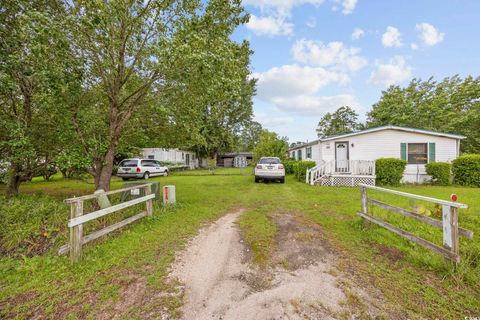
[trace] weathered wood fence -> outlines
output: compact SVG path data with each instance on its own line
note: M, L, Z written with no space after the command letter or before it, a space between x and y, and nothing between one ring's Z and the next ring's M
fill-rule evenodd
M63 202L70 204L70 219L68 223L70 230L70 239L69 243L61 247L58 252L61 255L70 251L70 258L72 262L77 262L81 259L82 253L82 246L87 243L111 232L146 216L151 216L153 213L153 204L152 200L156 196L151 191L151 184L144 184L106 192L97 192L94 194L67 199ZM118 211L134 205L142 203L146 202L146 210L119 222L87 235L83 235L83 224L87 222ZM107 196L117 193L144 189L145 196L118 204L110 206ZM84 201L94 199L99 202L101 209L84 215L83 213Z
M362 184L360 185L361 195L361 212L356 213L364 219L374 223L396 234L412 241L430 250L438 253L442 255L447 259L456 263L460 262L459 247L459 235L472 239L473 237L473 232L459 227L458 222L458 209L463 208L469 208L464 204L427 197L379 187ZM387 210L392 211L438 228L443 229L443 247L442 247L379 219L368 214L368 204L380 207ZM426 201L442 205L442 220L439 220L400 208L374 199L368 198L367 189L370 189L414 199Z

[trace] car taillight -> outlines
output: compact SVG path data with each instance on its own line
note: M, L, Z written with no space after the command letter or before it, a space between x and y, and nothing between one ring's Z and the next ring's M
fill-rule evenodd
M279 165L278 168L279 169L284 169L284 166L283 165Z
M137 167L136 170L136 172L141 172L141 171L140 167Z
M257 165L256 168L258 169L262 169L262 165Z

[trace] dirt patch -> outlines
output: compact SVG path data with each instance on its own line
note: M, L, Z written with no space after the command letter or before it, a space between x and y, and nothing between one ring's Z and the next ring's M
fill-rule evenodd
M284 212L279 212L271 216L278 227L278 233L276 239L276 249L273 256L273 264L288 270L296 270L300 268L305 268L320 261L324 263L332 259L330 246L326 240L322 237L322 233L318 225L310 223L300 216Z
M235 221L242 212L241 210L223 217L213 224L201 230L198 236L191 241L186 250L178 254L170 274L171 281L178 279L183 285L178 287L184 297L184 304L181 309L183 319L324 319L376 317L382 315L373 300L363 291L350 284L335 267L335 256L318 226L305 220L299 215L283 212L274 214L272 218L278 225L277 243L270 267L265 270L244 262L249 250L244 244Z
M379 254L385 257L389 260L395 262L399 261L404 259L405 255L405 253L404 253L398 249L393 247L389 247L381 244L374 244L377 249Z

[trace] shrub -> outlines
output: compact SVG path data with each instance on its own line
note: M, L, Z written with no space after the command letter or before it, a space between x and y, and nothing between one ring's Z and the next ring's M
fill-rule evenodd
M298 161L293 165L293 169L295 177L298 181L305 181L306 177L306 170L316 166L316 162L312 161Z
M426 173L432 177L432 183L438 185L449 185L451 181L451 164L446 162L431 162L426 165Z
M286 175L287 174L294 174L294 166L298 161L293 159L289 159L282 162L284 166Z
M407 162L407 161L395 158L380 158L376 160L376 180L377 184L382 185L390 185L394 186L399 185L403 175Z
M44 253L50 249L55 243L60 242L64 243L67 231L65 227L65 223L68 218L68 207L60 201L46 196L30 195L21 195L17 197L9 200L0 198L0 235L0 255L3 254L14 256L24 255L31 256Z
M464 155L459 157L452 162L452 171L454 178L454 182L461 185L470 186L480 187L480 154L470 154L468 155Z

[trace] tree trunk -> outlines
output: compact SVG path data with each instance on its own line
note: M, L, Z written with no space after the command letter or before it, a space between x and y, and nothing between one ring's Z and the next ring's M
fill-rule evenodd
M11 170L9 179L7 184L6 193L6 198L9 199L17 195L19 191L19 187L21 182L21 178L18 169L17 165L13 164L11 166Z
M118 138L114 138L110 145L101 163L100 171L97 167L97 174L95 180L96 189L102 189L106 191L110 190L110 182L112 174L113 164L115 154L118 143Z

